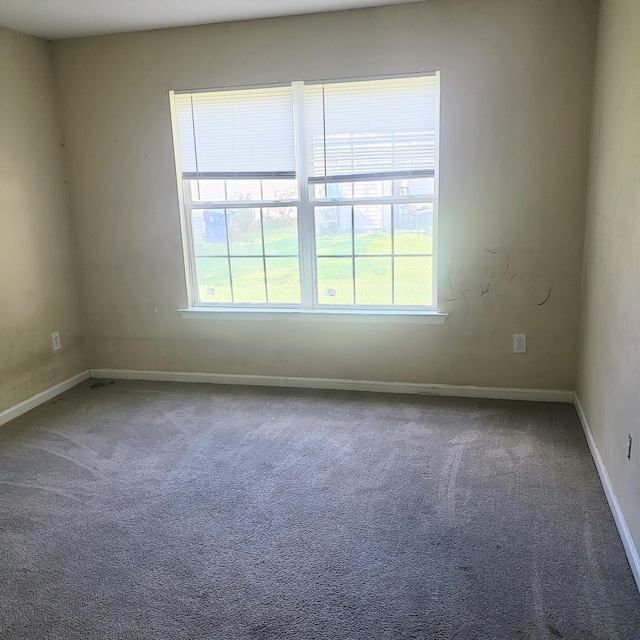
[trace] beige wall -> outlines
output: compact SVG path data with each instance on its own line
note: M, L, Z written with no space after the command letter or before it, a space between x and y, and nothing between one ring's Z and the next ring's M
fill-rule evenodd
M363 10L61 41L54 43L54 58L62 101L65 137L69 152L72 204L79 244L90 364L94 367L196 371L569 389L575 388L581 258L597 0L434 0L430 2ZM262 317L213 321L183 321L174 309L187 305L167 94L170 89L260 84L294 80L402 73L440 69L442 94L440 309L451 314L445 326L329 322L303 317L281 323ZM511 333L528 333L529 354L511 354Z
M74 261L63 165L64 158L53 88L51 48L47 42L0 28L0 412L5 409L86 369L77 290L76 265ZM63 349L53 354L50 334L55 331L60 331Z
M578 393L636 546L640 550L640 220L640 3L636 0L604 0L602 4L597 54L596 78L584 269L583 319L578 377ZM632 458L627 460L628 434L633 437Z

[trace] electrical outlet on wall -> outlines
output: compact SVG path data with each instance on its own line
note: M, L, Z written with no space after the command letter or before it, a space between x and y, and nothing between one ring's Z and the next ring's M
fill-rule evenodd
M527 338L526 334L513 334L513 353L527 353Z
M51 334L51 335L53 350L53 351L57 351L61 349L61 343L60 336L59 332L55 332Z

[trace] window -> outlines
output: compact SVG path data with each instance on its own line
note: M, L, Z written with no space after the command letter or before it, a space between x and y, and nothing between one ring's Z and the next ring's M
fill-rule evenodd
M263 307L317 309L436 309L435 266L437 207L438 127L438 73L412 77L321 83L295 82L288 86L212 91L175 92L172 96L177 163L183 203L183 223L190 303L194 307Z

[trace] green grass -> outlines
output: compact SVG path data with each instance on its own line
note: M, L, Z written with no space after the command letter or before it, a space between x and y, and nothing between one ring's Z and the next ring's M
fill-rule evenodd
M366 256L355 258L355 304L392 305L392 272L395 277L395 305L431 305L432 275L432 258L419 255L432 252L432 237L404 231L395 231L395 258L380 256L391 253L391 234L380 231L370 232L357 232L352 240L351 231L331 235L320 235L316 238L318 294L320 304L343 305L354 304L352 242L357 253ZM241 233L230 224L229 253L226 238L207 242L203 235L194 237L197 275L201 302L231 303L231 278L235 302L254 303L266 303L262 240L259 228L244 228ZM265 227L266 274L269 303L300 303L300 286L297 230L294 224L281 223ZM328 290L334 290L336 295L327 295ZM231 265L230 277L228 255ZM407 254L403 258L396 254ZM334 258L325 256L346 256Z

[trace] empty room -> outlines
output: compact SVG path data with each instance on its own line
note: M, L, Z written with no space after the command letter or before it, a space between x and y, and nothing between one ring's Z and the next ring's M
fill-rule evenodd
M10 640L177 639L640 640L640 242L640 4L635 0L243 0L0 1L0 637Z

